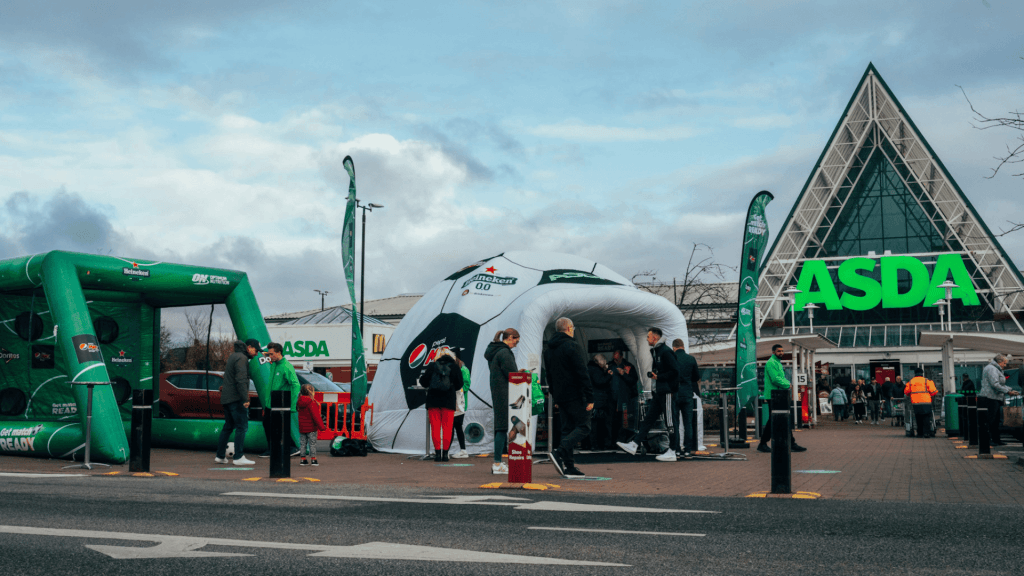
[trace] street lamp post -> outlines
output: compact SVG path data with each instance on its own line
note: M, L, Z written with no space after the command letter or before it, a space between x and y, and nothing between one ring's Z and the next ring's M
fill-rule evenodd
M811 334L813 334L813 326L814 310L820 308L812 302L808 302L803 306L803 310L807 312L808 314L810 329Z
M325 306L324 299L325 295L329 294L331 292L324 290L315 289L313 290L321 295L321 311L325 311Z
M382 205L371 203L364 206L357 201L357 207L362 209L362 230L361 253L360 290L359 324L361 337L365 339L364 326L364 303L365 281L365 241L366 219L366 212L377 208L379 209L385 207Z
M791 310L791 332L794 336L796 334L795 311L795 295L802 292L802 291L792 285L788 287L783 292L787 297L787 301L789 302Z
M937 287L945 289L946 311L946 315L949 331L952 332L952 290L960 287L949 279L948 279Z

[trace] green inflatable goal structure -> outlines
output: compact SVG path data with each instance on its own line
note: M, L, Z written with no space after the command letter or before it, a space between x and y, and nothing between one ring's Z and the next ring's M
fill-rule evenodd
M265 347L270 338L245 272L115 257L56 251L0 261L0 453L71 459L84 454L87 388L75 382L109 382L113 385L94 387L90 458L100 462L122 464L130 458L126 432L131 412L131 391L152 388L155 407L159 401L160 359L160 313L162 308L201 305L226 304L237 339L255 338ZM153 444L201 448L215 448L222 421L155 419L153 423ZM270 406L270 367L258 356L250 361L250 374L263 406ZM258 449L267 446L260 424L252 423L246 436L247 448ZM291 432L293 442L298 443L297 418L293 410Z

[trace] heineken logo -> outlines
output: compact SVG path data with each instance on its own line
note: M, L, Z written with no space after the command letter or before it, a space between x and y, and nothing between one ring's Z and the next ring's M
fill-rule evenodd
M933 271L930 275L925 264L917 258L906 256L892 256L877 258L851 258L840 263L836 276L839 284L844 288L841 296L824 260L807 260L801 268L797 288L802 291L795 296L795 306L798 310L808 303L824 304L825 309L862 311L877 308L907 308L920 305L931 307L939 300L945 298L945 289L938 286L951 277L958 287L951 290L952 299L959 299L964 306L978 306L980 301L962 256L958 254L942 254L937 257Z
M137 263L134 268L122 267L122 274L130 277L133 279L144 278L150 277L150 271L147 269L143 269L137 268Z
M481 273L471 277L462 284L462 288L466 288L472 284L476 288L481 289L489 289L489 286L485 288L481 285L498 285L504 286L509 285L513 285L517 282L517 278L513 277L502 277L490 274L485 274Z

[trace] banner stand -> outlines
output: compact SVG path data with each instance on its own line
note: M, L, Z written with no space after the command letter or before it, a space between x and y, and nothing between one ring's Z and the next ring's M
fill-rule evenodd
M509 456L508 465L508 483L532 483L532 456L533 448L530 444L530 430L532 406L531 396L532 392L532 374L528 372L514 372L509 375L509 383L508 398L510 402L508 413L508 452Z

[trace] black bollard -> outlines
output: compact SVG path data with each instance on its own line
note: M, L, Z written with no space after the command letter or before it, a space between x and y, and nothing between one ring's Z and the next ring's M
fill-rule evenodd
M737 423L738 429L737 434L739 442L732 443L734 448L749 448L747 421L747 408L745 405L742 409L738 409L737 414Z
M129 468L130 472L150 472L150 466L153 391L150 389L132 390L132 407Z
M978 427L977 400L977 396L968 396L968 405L967 409L968 413L968 442L970 446L978 445L979 440L978 433Z
M728 433L727 418L728 405L727 394L723 393L719 393L719 423L720 435L719 445L724 448L727 444L727 437Z
M978 430L978 445L979 455L987 455L991 453L989 429L987 425L987 408L979 408L977 410L977 419L979 423Z
M791 414L789 410L772 410L769 425L772 426L771 457L771 493L776 494L791 494L791 429L790 420Z
M271 411L270 424L271 428L270 465L270 478L290 478L291 396L291 391L271 391Z

